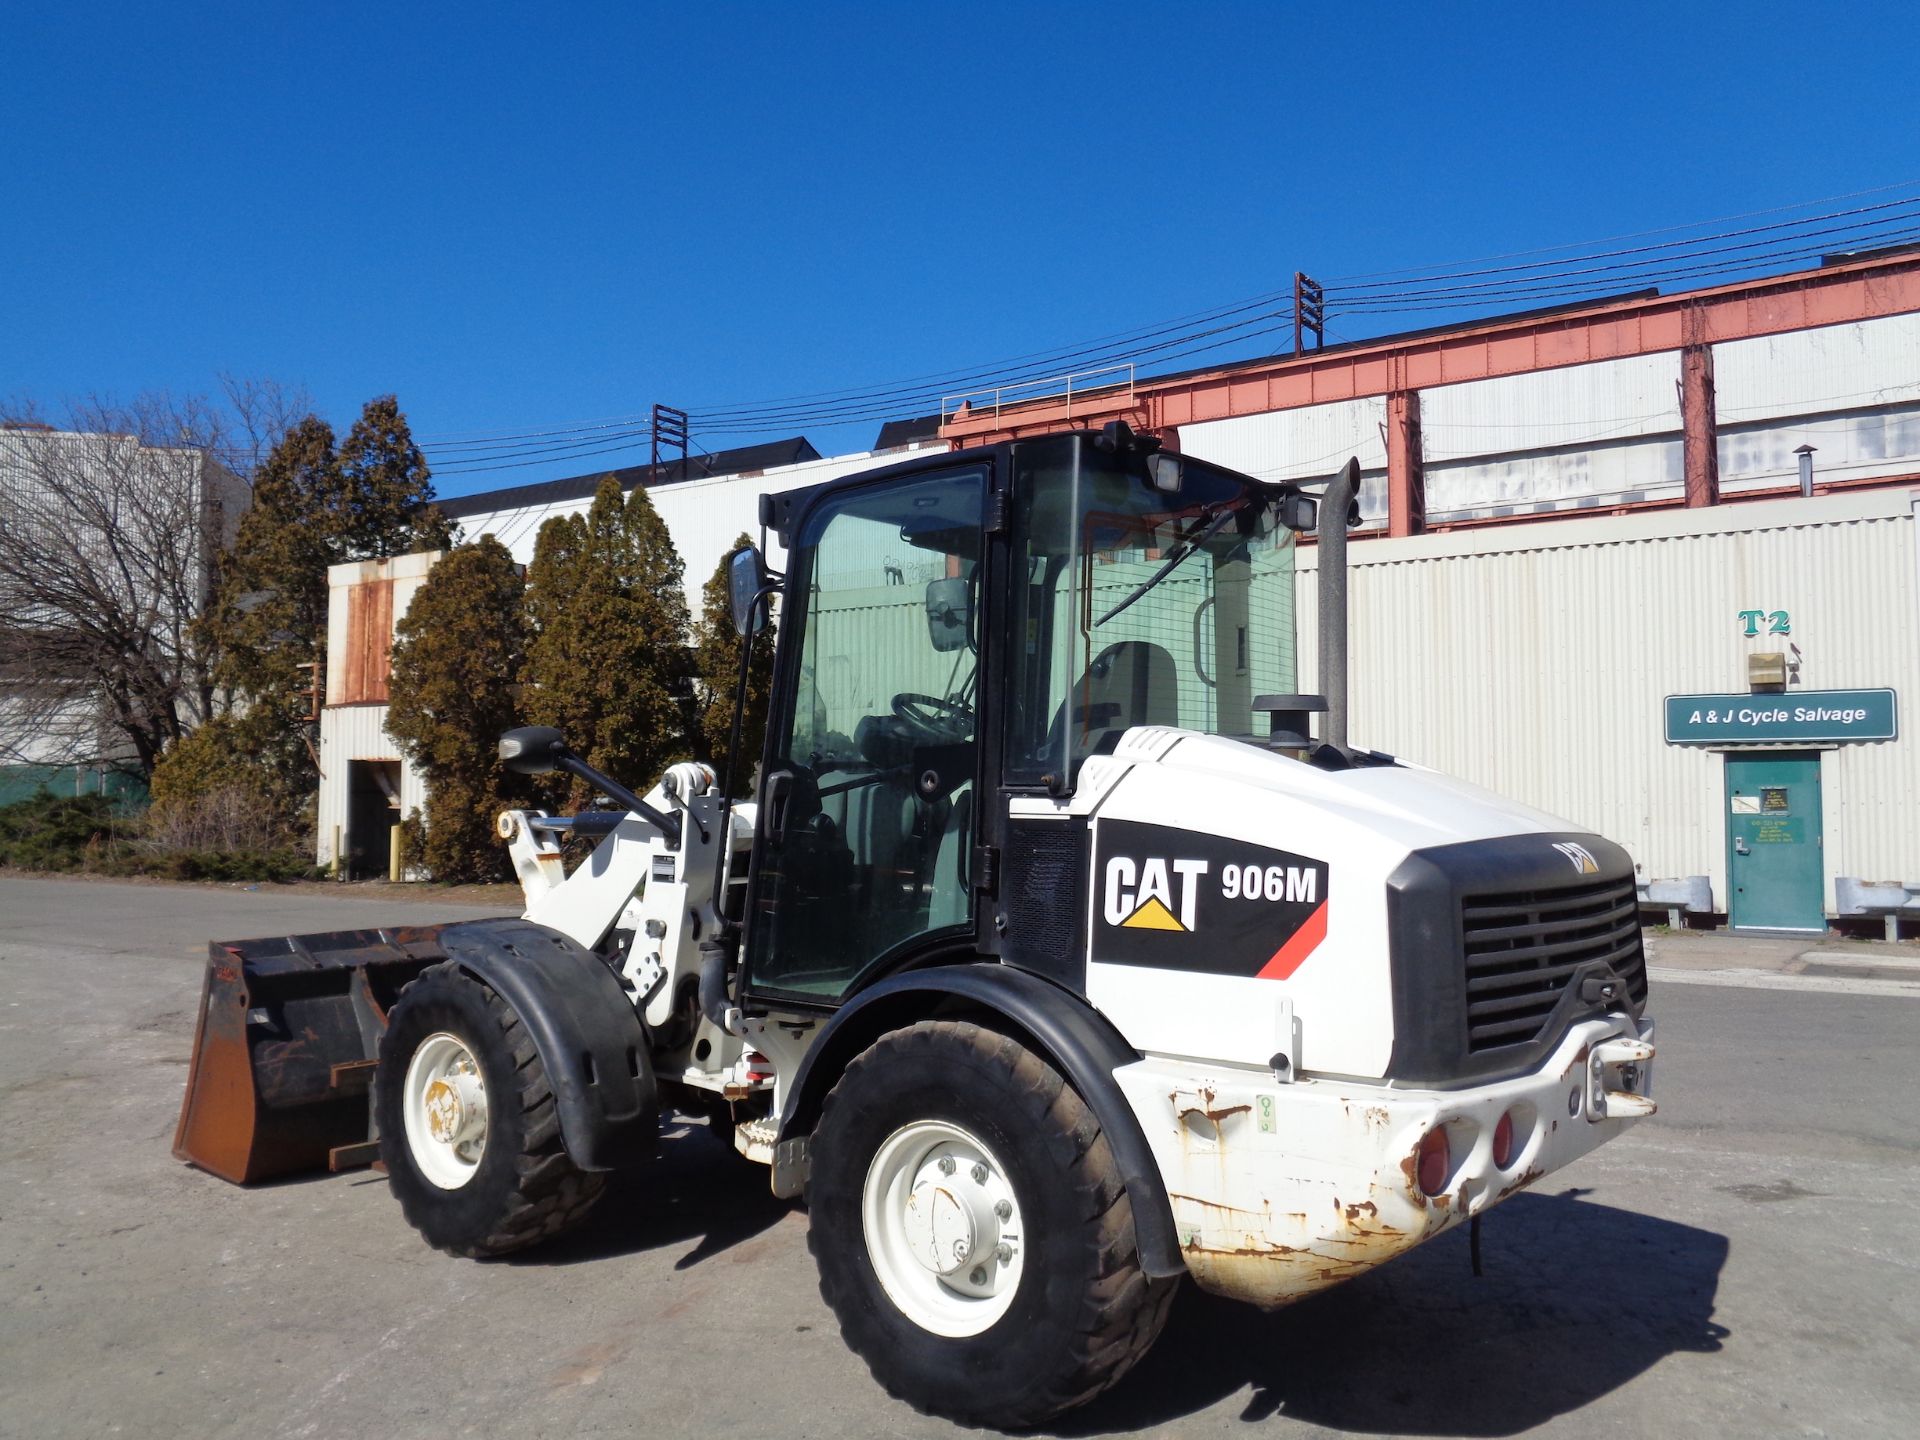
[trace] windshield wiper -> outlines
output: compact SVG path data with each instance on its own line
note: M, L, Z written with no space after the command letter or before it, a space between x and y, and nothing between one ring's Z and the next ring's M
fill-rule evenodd
M1205 521L1204 525L1178 541L1157 570L1114 606L1094 621L1094 628L1104 624L1127 609L1213 537L1252 502L1250 497L1244 496L1226 504L1218 514Z

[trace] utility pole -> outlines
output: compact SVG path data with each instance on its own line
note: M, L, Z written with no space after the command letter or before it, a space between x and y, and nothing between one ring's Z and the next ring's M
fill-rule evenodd
M1324 293L1322 285L1303 273L1296 271L1294 277L1293 300L1293 353L1297 358L1303 351L1303 333L1312 333L1315 349L1322 348L1324 343Z
M657 482L660 478L660 465L662 442L679 447L679 479L687 478L689 442L689 416L684 410L657 403L652 406L650 478Z

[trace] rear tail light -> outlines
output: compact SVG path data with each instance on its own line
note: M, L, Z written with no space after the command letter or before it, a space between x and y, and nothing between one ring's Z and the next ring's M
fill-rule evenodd
M745 1057L747 1078L751 1082L767 1081L775 1078L775 1071L771 1061L763 1054L757 1051L748 1051Z
M1416 1154L1416 1175L1418 1187L1425 1196L1432 1197L1443 1193L1452 1168L1449 1143L1446 1129L1442 1124L1427 1132L1421 1139Z
M1492 1145L1492 1156L1495 1166L1503 1170L1508 1168L1514 1154L1515 1127L1512 1112L1509 1111L1502 1115L1494 1133Z

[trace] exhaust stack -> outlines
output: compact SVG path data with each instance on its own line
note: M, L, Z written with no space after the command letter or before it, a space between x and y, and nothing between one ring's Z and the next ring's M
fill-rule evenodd
M1360 479L1359 461L1355 456L1328 483L1321 498L1318 521L1318 644L1319 688L1327 701L1322 740L1344 751L1348 743L1348 633L1347 528L1357 520L1357 497Z

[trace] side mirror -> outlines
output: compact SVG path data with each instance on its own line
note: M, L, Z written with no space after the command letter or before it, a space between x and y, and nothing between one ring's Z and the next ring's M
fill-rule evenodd
M559 756L566 748L561 731L550 727L530 726L517 728L504 733L498 742L498 755L509 770L517 774L532 775L548 773L556 769Z
M737 634L745 637L764 628L766 621L765 593L769 584L769 577L758 549L750 546L735 553L729 565L729 584L731 617Z
M966 646L971 629L971 611L969 583L965 576L933 580L926 586L925 603L930 642L937 653L950 653Z
M1183 481L1183 460L1179 454L1162 451L1157 451L1144 457L1150 484L1157 492L1172 494L1180 492Z

